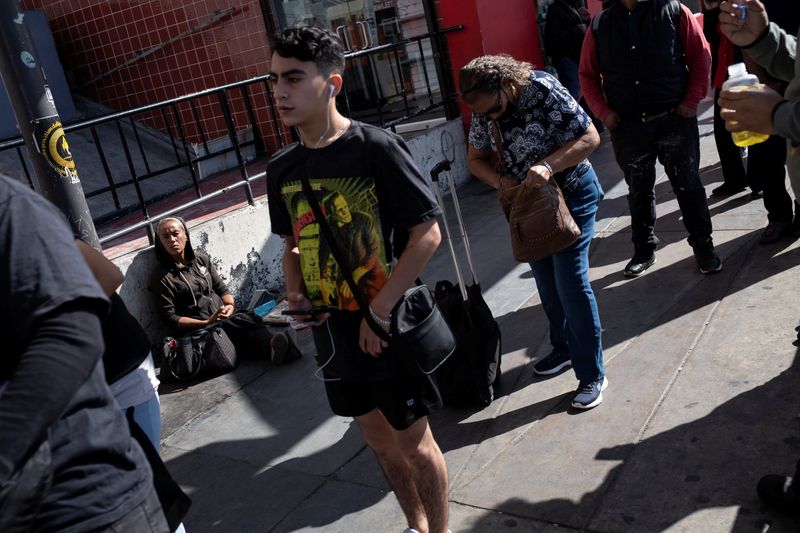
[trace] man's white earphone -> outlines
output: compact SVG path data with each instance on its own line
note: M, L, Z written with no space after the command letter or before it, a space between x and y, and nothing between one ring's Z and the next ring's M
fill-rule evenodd
M334 96L335 88L336 87L332 84L329 85L330 89L329 94L332 99Z

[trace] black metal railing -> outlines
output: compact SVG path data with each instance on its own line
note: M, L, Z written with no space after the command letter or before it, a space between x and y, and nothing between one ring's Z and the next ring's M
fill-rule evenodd
M254 204L252 183L265 177L264 172L248 176L246 150L254 157L268 155L269 151L283 146L290 135L280 124L268 85L269 76L265 75L168 100L71 124L65 127L90 208L104 244L144 228L151 245L154 241L153 224L162 217L176 215L235 189L243 189L247 203ZM462 29L458 26L348 54L345 86L348 91L340 95L338 104L345 115L393 130L399 124L430 113L455 102L448 80L442 80L445 34ZM203 163L234 154L239 179L206 193L201 188ZM0 141L0 159L14 152L19 167L30 184L30 168L21 138ZM185 189L194 189L194 198L152 214L153 204ZM142 218L116 230L102 230L103 225L139 210Z
M455 102L456 96L450 88L451 84L442 75L449 76L449 70L441 68L441 59L446 56L445 34L464 29L462 24L422 35L346 54L345 90L338 96L343 113L350 117L382 127L394 130L397 125L425 115Z
M87 201L106 197L95 205L102 204L109 207L94 215L95 222L99 224L140 209L143 218L142 222L101 238L101 243L110 241L125 233L145 227L152 243L151 222L167 214L173 214L198 204L197 200L184 203L154 217L150 211L150 205L179 190L193 188L198 200L207 200L219 194L203 194L199 172L205 162L232 154L235 158L240 180L225 187L225 191L243 187L247 203L254 204L251 180L246 168L245 153L249 148L256 156L265 154L263 129L267 127L275 148L283 146L286 135L277 118L268 85L269 76L261 76L234 83L160 102L79 122L65 127L83 184ZM26 155L21 148L24 144L21 138L0 142L0 153L15 149L19 167L29 183L31 179ZM146 191L145 187L159 177L172 182ZM127 203L121 199L121 191L132 189L136 195ZM257 117L255 95L263 102ZM160 158L153 154L160 151Z

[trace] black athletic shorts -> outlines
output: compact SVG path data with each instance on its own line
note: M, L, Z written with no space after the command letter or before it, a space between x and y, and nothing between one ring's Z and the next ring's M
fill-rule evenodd
M432 410L442 407L442 400L434 378L422 374L422 376L403 376L396 379L370 382L334 381L325 381L326 391L329 403L334 414L346 417L354 417L364 415L378 407L393 428L399 431L406 429L419 419L429 415Z

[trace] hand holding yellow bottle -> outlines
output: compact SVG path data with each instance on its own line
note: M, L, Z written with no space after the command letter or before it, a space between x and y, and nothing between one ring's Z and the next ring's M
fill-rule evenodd
M741 92L760 91L764 87L755 75L748 73L744 63L736 63L728 67L729 79L723 83L722 89L734 92ZM760 143L765 141L769 138L768 134L749 131L740 131L738 132L732 132L732 137L735 144L740 147L745 147ZM730 121L731 124L735 124L735 121Z

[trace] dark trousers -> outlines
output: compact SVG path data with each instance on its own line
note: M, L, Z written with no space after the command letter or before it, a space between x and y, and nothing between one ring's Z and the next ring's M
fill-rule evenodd
M767 141L749 147L746 171L741 155L741 149L734 144L730 133L725 128L725 123L720 116L720 108L718 104L720 89L716 89L714 103L714 129L715 141L721 164L724 183L736 188L748 186L754 191L763 191L763 198L770 222L790 223L793 219L793 203L785 185L785 163L787 152L785 139L772 135Z
M748 183L748 176L742 158L742 149L734 144L731 134L725 127L725 122L720 115L720 107L718 102L721 89L715 89L714 104L714 136L722 170L723 182L733 188L738 188L748 186L755 191L761 190L761 187L752 183Z
M762 189L764 203L770 222L785 223L791 223L793 219L793 202L786 189L785 178L785 165L787 153L786 140L781 137L773 135L766 141L749 147L747 169L748 177L752 183L759 184L755 190Z
M684 224L689 234L688 243L695 248L706 248L712 246L711 241L712 226L705 191L699 175L699 132L696 118L684 118L672 112L662 117L645 122L637 119L625 119L610 133L616 159L622 170L629 188L628 201L631 214L632 238L636 253L651 253L659 243L654 231L656 218L655 199L655 164L658 159L663 165L679 204Z

